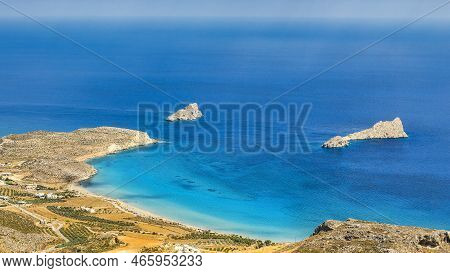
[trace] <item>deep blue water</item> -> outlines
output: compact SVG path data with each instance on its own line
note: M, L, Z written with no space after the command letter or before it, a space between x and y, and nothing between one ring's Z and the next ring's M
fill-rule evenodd
M450 25L431 25L422 21L393 36L277 101L283 105L311 103L312 109L304 129L311 148L311 153L280 153L274 156L269 153L224 152L221 146L216 153L193 152L176 154L163 149L180 142L176 134L164 134L164 128L175 132L188 126L196 128L200 121L176 126L162 122L158 123L160 133L152 131L152 136L165 139L170 143L124 153L92 161L99 172L87 186L91 191L116 197L165 217L210 229L278 240L297 240L308 236L323 220L353 218L445 229L450 229L450 173L449 169L450 109ZM392 31L402 23L366 24L339 21L333 22L292 21L286 22L254 21L229 22L207 21L162 21L116 22L87 21L83 22L48 22L51 26L134 74L164 89L172 96L186 102L194 101L199 103L248 102L264 103L274 97ZM53 33L31 22L19 21L1 21L0 26L0 136L40 129L64 131L101 125L137 128L137 105L142 102L175 103L173 98L165 95ZM368 127L378 120L389 120L400 116L410 138L398 140L377 140L352 143L350 147L339 150L324 150L319 145L336 134L345 134ZM219 132L216 141L240 136L225 133L226 120L215 124ZM167 112L154 117L161 120ZM206 116L202 122L208 122L211 117ZM284 131L282 125L275 130ZM195 143L195 137L187 140Z

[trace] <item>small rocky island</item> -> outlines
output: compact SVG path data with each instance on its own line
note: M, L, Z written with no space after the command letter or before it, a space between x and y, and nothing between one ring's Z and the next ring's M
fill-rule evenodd
M398 117L391 121L381 121L377 122L374 126L368 129L353 133L343 137L341 136L336 136L325 142L321 147L328 148L335 148L344 147L349 145L349 141L354 140L378 139L399 138L405 138L409 136L405 133L401 119Z
M203 115L201 111L200 111L197 103L193 103L191 104L190 104L184 108L177 111L169 116L168 116L166 120L171 122L178 121L195 120L201 118Z

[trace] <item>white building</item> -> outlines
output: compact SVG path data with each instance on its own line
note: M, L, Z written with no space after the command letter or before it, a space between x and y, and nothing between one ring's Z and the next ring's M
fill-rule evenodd
M92 208L81 206L80 209L87 212L91 213L95 213L97 211L93 208Z
M2 200L9 201L10 199L10 197L6 196L1 196L0 194L0 199Z
M196 248L192 246L186 244L180 245L178 244L174 246L174 248L175 252L180 253L200 253L199 249Z
M36 190L37 186L36 184L26 184L25 187L27 190Z
M34 195L36 196L34 197L42 198L40 199L45 199L46 198L46 194L44 193L38 193Z
M61 198L61 197L53 193L47 193L46 196L47 199L57 199Z

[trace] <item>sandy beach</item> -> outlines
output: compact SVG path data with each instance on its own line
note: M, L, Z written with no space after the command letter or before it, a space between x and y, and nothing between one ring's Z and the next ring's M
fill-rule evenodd
M82 185L84 181L79 182L68 185L68 189L77 192L82 195L98 198L106 202L110 203L116 208L122 211L127 213L131 213L137 216L144 217L149 217L154 218L158 220L163 221L169 224L176 224L188 228L198 230L202 230L202 228L197 227L190 225L173 221L167 218L151 212L137 207L120 200L107 197L93 193L88 190L84 187Z

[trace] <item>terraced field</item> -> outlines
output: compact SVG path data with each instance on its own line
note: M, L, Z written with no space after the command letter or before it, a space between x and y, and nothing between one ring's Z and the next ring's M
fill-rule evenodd
M86 227L80 224L70 224L69 226L61 229L60 232L68 239L69 239L71 244L76 244L85 242L92 234Z
M183 240L198 240L199 244L216 245L233 245L248 246L246 247L252 246L256 246L254 247L259 248L273 244L270 240L265 241L257 240L245 237L238 235L230 234L232 235L225 234L221 234L209 231L199 231L197 232L192 232L188 234L181 236L174 236L174 239Z
M89 213L75 209L70 207L66 207L48 206L47 209L52 212L61 216L78 220L84 222L90 226L98 228L102 230L128 230L130 231L139 229L133 223L122 221L118 221L110 220L90 215Z
M117 240L115 236L111 235L92 233L85 225L78 223L73 223L68 226L60 229L61 234L62 234L70 241L64 243L57 246L60 252L64 252L73 253L77 252L90 253L95 253L104 252L112 249L118 246L121 242Z
M28 193L16 190L11 188L1 187L0 190L0 196L4 196L13 197L18 196L22 197L27 196L32 196Z
M58 236L51 228L47 227L46 227L42 229L43 233L53 237L58 237Z
M43 233L43 230L36 226L33 221L17 213L16 213L2 209L0 211L0 226L2 226L10 228L18 231L24 233Z

